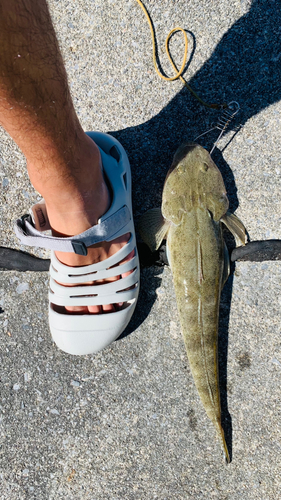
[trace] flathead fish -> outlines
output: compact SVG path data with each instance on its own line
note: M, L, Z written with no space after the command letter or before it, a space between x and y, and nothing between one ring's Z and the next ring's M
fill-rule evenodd
M141 217L139 228L143 239L153 252L159 247L163 239L167 238L167 255L172 271L181 328L194 381L207 414L214 424L223 447L226 461L230 461L229 454L221 422L221 412L218 367L218 328L220 297L222 289L229 275L229 254L223 239L221 222L225 224L235 237L236 243L245 245L246 239L246 230L242 223L235 215L228 212L229 203L221 173L206 150L200 145L193 143L184 143L176 152L172 164L165 181L162 198L162 207L150 210Z

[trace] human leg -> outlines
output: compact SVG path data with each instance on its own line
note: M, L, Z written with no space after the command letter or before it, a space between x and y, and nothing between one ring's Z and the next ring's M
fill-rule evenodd
M12 137L24 153L31 182L45 199L48 215L54 235L69 236L81 233L97 223L100 216L104 214L110 205L110 196L102 174L99 148L83 131L75 113L68 86L65 70L46 2L42 0L0 0L0 123ZM112 242L104 242L88 249L88 256L56 252L58 259L69 266L84 266L101 261L114 254L125 245L129 235L125 234ZM66 307L69 312L113 312L116 308L113 304L92 306ZM120 279L120 275L111 279ZM132 258L132 253L125 258Z

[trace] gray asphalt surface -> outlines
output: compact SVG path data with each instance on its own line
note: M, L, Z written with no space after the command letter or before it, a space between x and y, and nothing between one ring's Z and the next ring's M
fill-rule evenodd
M281 263L268 261L259 263L239 262L222 295L219 344L223 418L228 443L232 451L232 463L226 467L214 430L203 409L192 380L181 336L170 268L147 267L142 270L141 295L135 315L123 338L95 356L72 357L58 350L50 338L47 319L47 273L5 271L0 273L1 379L0 428L0 500L85 500L136 500L140 499L179 500L277 500L281 494L280 468L281 434L280 386L281 364L280 291ZM281 156L280 135L281 84L280 1L238 0L218 2L214 0L174 1L145 0L156 30L160 60L165 71L171 73L163 47L168 30L178 25L188 30L193 56L185 77L199 93L211 102L238 100L241 110L213 155L223 175L229 195L231 208L244 222L252 240L281 238L280 219ZM217 121L218 113L201 107L179 82L170 83L160 80L153 68L150 32L143 14L136 1L84 0L77 2L51 0L50 7L63 53L75 106L84 129L111 132L123 143L131 160L135 219L148 208L159 205L164 178L176 148L185 139L193 139ZM0 129L1 246L20 248L13 232L13 221L28 210L38 197L28 180L23 156L4 131ZM175 35L170 43L174 59L180 66L183 49L180 35ZM202 139L201 144L207 146L217 134ZM35 256L47 257L48 253L37 249Z

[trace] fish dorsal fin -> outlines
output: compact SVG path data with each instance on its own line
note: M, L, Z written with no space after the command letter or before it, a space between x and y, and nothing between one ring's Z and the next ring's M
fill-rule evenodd
M235 215L229 212L225 212L227 213L223 216L222 216L220 220L225 224L228 229L233 235L235 239L236 246L245 245L247 241L247 232L245 227L240 219Z
M170 223L163 218L160 207L149 210L142 215L139 221L138 228L141 236L143 240L149 247L152 252L156 251L160 246L163 239L164 239L169 228Z

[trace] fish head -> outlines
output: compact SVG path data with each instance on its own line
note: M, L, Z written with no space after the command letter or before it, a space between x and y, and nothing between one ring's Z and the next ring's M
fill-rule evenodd
M188 142L181 145L175 153L172 165L167 175L164 186L162 198L162 206L161 208L164 218L179 226L185 212L188 212L195 208L202 208L207 210L215 221L219 221L221 217L225 214L228 208L229 204L223 180L219 170L213 161L208 151L198 144Z

